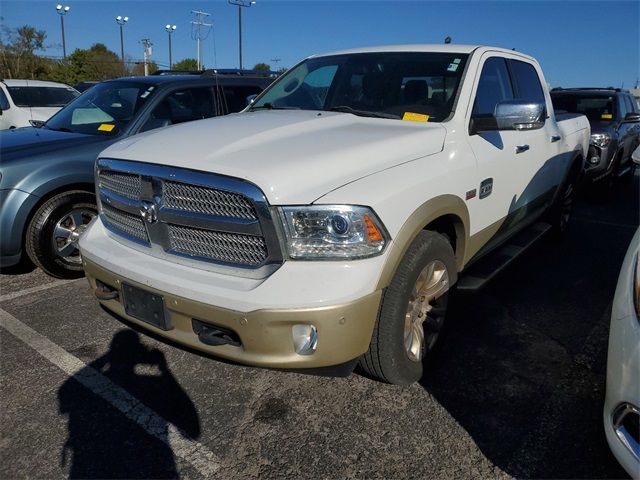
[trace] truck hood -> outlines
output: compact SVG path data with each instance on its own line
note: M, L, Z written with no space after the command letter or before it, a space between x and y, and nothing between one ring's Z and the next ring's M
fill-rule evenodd
M165 128L126 139L116 143L101 153L100 157L156 163L216 173L244 179L260 187L271 204L308 204L334 189L368 175L442 150L446 132L443 125L364 117L341 113L312 111L272 110L234 114Z

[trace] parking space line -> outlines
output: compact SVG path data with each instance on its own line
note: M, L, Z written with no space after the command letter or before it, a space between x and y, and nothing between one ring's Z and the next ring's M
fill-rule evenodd
M148 434L169 445L175 454L188 462L207 478L216 473L220 468L220 462L216 456L202 444L190 438L183 432L146 406L126 390L112 382L104 375L50 340L34 330L4 310L0 309L0 326L26 344L51 363L73 378L96 395L102 398L145 430Z
M2 302L16 299L30 294L35 293L59 286L79 281L84 279L74 279L72 280L58 280L45 284L29 288L8 294L4 295L0 295L0 302Z

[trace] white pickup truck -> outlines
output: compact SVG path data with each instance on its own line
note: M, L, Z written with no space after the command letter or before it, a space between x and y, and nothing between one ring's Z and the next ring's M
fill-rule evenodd
M95 166L100 215L79 240L88 281L104 308L122 318L181 344L237 362L275 368L352 370L358 361L366 373L391 383L406 384L418 380L445 320L448 292L457 284L460 289L477 289L546 230L564 231L570 217L574 187L581 174L590 136L588 120L579 114L556 118L542 72L535 59L512 50L464 45L414 45L358 49L308 57L283 75L242 113L162 129L123 140L102 152Z

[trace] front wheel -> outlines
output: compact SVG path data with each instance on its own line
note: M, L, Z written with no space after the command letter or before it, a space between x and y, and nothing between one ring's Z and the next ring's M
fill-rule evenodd
M448 293L456 279L457 271L453 249L447 238L436 232L422 231L413 242L402 261L391 283L384 292L380 310L368 352L364 354L360 360L360 365L366 373L379 379L394 384L409 384L419 380L423 372L423 363L434 349L445 321L447 309Z
M547 218L552 227L553 232L557 237L561 237L565 235L568 229L572 217L575 200L575 196L577 184L577 175L572 173L567 179L559 193L558 197L548 213Z
M97 214L96 200L93 194L83 191L71 191L58 194L45 202L35 213L27 228L26 237L26 248L28 255L33 262L49 275L60 278L77 278L83 276L83 270L77 242L80 236L88 224Z

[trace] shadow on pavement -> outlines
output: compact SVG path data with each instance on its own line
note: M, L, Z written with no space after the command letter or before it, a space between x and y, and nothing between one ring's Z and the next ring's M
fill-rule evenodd
M625 474L608 449L601 423L605 389L606 357L610 311L620 266L639 219L638 175L632 185L623 185L614 200L604 206L582 200L577 207L568 237L560 242L546 238L501 274L483 291L474 295L458 295L449 317L448 330L422 381L424 388L436 398L471 436L489 460L509 475L530 478L626 478Z
M60 412L68 416L68 438L61 454L61 463L65 466L70 461L69 478L178 478L178 474L172 450L168 444L149 435L142 427L128 419L116 408L84 387L72 377L59 388L58 395ZM166 438L169 424L173 424L195 440L200 434L200 423L195 406L175 379L167 366L164 354L158 350L149 349L142 344L137 333L130 330L123 330L114 335L109 351L88 366L100 372L110 380L126 390L162 418L161 424L154 423L153 429Z

